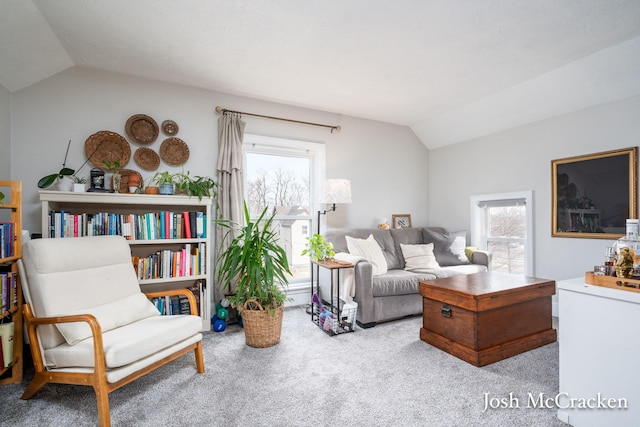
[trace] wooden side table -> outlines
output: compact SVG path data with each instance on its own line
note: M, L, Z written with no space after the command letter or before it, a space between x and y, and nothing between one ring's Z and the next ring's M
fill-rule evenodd
M357 307L349 308L340 305L340 271L344 269L354 268L353 264L347 262L334 260L330 261L325 260L321 261L312 261L311 270L311 297L312 303L311 320L329 335L332 336L344 333L354 332ZM320 298L320 267L329 271L330 277L330 301Z

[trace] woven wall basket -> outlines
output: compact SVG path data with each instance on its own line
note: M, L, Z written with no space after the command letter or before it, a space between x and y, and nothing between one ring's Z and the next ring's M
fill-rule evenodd
M238 307L238 311L241 313L245 335L246 345L257 348L263 348L270 347L279 343L281 335L284 304L275 309L275 317L263 308L261 304L255 300L251 299L246 301L243 307Z

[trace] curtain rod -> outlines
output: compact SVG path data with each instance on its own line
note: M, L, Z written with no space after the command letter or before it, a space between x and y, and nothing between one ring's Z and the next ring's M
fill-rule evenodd
M232 113L251 116L284 121L308 125L330 128L332 133L334 129L335 130L340 131L342 126L336 125L337 126L309 122L270 116L251 113L237 111L226 109L220 106L216 106L215 111L218 113Z

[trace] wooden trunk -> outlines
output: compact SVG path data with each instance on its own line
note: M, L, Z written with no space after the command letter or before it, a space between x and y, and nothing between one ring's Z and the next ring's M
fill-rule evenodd
M420 339L476 366L484 366L549 343L556 341L556 330L552 328L551 297L555 292L555 281L496 272L486 272L421 282L420 293L423 297L423 326L420 331Z

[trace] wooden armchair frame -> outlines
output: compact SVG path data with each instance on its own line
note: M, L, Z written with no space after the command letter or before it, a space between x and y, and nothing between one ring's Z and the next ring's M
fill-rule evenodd
M31 398L47 383L54 383L92 386L96 395L99 422L101 427L110 427L110 415L108 394L113 391L178 358L194 350L197 372L201 374L205 371L201 340L166 357L114 383L107 383L105 359L101 327L96 318L89 314L41 318L34 317L29 304L23 304L23 311L35 369L34 377L21 397L25 400ZM52 372L46 370L36 328L40 325L63 323L71 322L86 322L90 326L93 338L94 358L94 373ZM192 315L198 315L195 297L188 289L174 289L174 290L150 292L144 294L149 298L182 295L188 298Z

